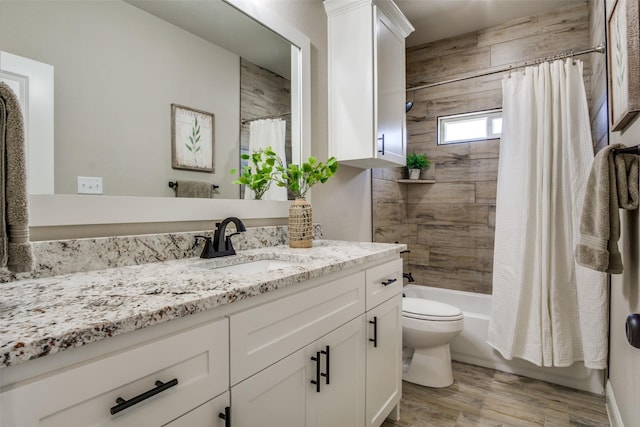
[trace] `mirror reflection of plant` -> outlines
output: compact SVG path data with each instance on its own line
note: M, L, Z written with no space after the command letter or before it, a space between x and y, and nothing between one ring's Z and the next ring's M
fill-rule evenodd
M198 122L198 118L195 116L195 121L192 130L191 134L189 137L189 143L185 143L185 147L191 152L192 152L194 157L194 161L197 165L197 153L201 150L200 141L201 137L200 132L200 126Z
M271 146L254 152L250 154L242 154L241 157L244 160L251 160L250 164L243 166L242 171L237 179L231 183L238 184L244 185L254 191L256 200L260 200L271 185L277 155L272 151ZM232 169L230 174L235 174L237 169Z
M273 175L273 179L279 187L285 187L292 192L296 199L304 199L307 193L312 186L318 183L325 183L330 177L334 175L338 167L338 163L336 157L330 157L324 164L312 156L300 166L295 164L284 165L281 159L272 152L268 154L275 164L275 168L278 173Z

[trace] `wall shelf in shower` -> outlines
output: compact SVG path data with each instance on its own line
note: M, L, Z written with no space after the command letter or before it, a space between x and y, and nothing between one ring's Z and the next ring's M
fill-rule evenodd
M398 179L397 181L398 183L409 184L435 184L436 182L435 180L419 179Z

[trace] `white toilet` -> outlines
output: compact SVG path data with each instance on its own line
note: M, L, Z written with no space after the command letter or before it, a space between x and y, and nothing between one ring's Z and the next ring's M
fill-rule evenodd
M453 384L453 380L449 342L462 331L464 322L462 311L456 307L443 303L420 298L404 297L402 318L404 355L403 380L428 387L446 387ZM413 356L409 359L411 351L413 349Z

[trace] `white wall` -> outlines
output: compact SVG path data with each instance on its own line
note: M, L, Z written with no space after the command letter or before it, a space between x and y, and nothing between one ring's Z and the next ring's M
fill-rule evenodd
M625 331L625 323L627 315L631 313L640 313L640 214L639 210L631 211L621 211L621 237L619 244L623 256L624 274L611 276L610 348L609 379L623 425L629 427L638 425L640 418L640 350L631 346L627 341ZM635 146L640 143L640 115L631 125L622 132L612 132L610 136L610 144L621 143L631 146Z
M55 66L55 193L72 194L77 192L76 176L103 176L104 195L174 196L167 180L184 179L207 181L221 185L218 198L239 198L239 187L231 184L230 169L238 166L239 147L239 56L163 21L126 3L109 1L94 2L2 1L0 16L0 49ZM171 169L171 146L170 107L173 103L215 113L215 174Z
M371 185L370 170L364 170L341 165L336 175L324 184L313 187L312 198L314 221L323 224L324 238L346 240L371 241L372 226L371 219ZM327 20L321 0L262 0L267 7L304 33L310 38L312 47L311 68L311 88L312 154L324 161L328 156L328 98L327 75Z

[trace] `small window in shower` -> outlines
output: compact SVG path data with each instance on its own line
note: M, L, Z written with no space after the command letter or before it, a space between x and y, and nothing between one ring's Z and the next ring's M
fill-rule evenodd
M438 145L487 140L500 138L502 129L502 109L493 109L484 111L438 117Z

